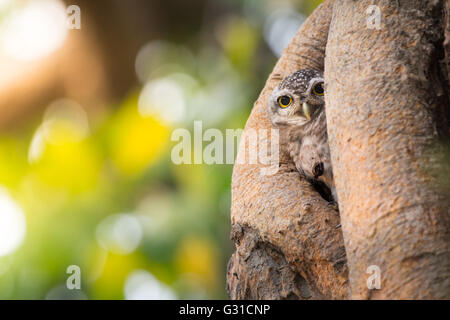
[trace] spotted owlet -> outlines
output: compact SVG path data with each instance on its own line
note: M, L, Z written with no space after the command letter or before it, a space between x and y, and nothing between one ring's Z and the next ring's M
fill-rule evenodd
M280 129L280 137L287 145L287 149L295 164L298 171L303 174L314 183L319 181L328 187L335 202L337 203L337 197L333 177L327 135L324 95L324 81L322 72L311 69L302 69L284 78L274 90L269 99L268 110L272 124Z

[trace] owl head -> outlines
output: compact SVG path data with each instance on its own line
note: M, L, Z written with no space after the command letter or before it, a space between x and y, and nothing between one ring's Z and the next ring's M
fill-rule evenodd
M324 81L322 72L312 69L301 69L286 77L282 81L273 91L269 99L268 110L271 120L274 125L294 125L301 126L306 124L316 117L317 115L324 106Z

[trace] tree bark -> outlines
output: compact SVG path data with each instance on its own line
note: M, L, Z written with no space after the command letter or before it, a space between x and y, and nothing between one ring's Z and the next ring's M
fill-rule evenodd
M260 165L235 164L232 183L231 237L237 247L228 266L227 287L231 299L399 299L450 298L450 197L447 186L450 179L449 159L445 155L450 129L449 77L450 55L449 1L393 0L366 1L337 0L324 2L306 21L280 59L255 105L243 133L253 129L267 129L271 127L266 111L265 98L282 77L298 69L308 67L323 69L325 59L326 106L328 133L343 232L334 228L340 219L309 183L298 173L286 152L281 147L279 172L271 176L260 175ZM381 289L368 289L368 266L378 266L381 273ZM368 10L369 5L377 5L381 14L380 29L368 27ZM242 144L238 154L252 151L247 144Z
M444 8L448 1L358 1L342 0L336 2L328 40L325 66L327 121L334 174L336 182L349 269L349 279L353 298L401 299L450 298L450 196L439 187L440 174L444 166L442 140L448 137L450 115L448 72L443 61L445 54L443 47L444 37L443 29L448 20L444 20ZM381 290L368 290L366 269L371 265L379 266L381 273ZM380 30L368 28L366 10L373 3L381 9Z
M342 232L334 227L339 223L339 217L329 205L298 172L285 150L281 149L279 171L271 176L260 174L261 165L235 164L232 181L232 238L236 245L236 251L230 260L227 277L227 286L230 298L235 299L342 299L347 297L347 269ZM272 127L266 111L265 100L281 77L302 68L310 67L323 70L325 48L332 9L333 1L328 1L317 9L302 26L280 59L255 105L244 130L244 134L250 130L268 130ZM238 158L247 152L253 152L246 143L241 143ZM260 146L271 142L270 137L259 143Z

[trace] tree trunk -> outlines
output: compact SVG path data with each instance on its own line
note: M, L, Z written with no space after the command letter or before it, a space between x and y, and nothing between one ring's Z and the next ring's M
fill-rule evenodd
M344 244L341 230L334 228L339 222L339 217L329 205L298 172L287 153L282 149L280 153L280 167L275 175L262 175L258 165L235 164L232 181L232 238L236 245L236 251L231 258L228 269L228 291L231 299L338 299L347 297L347 271ZM278 82L280 77L305 67L323 69L325 48L332 9L332 0L317 9L302 26L276 66L253 109L244 131L270 129L271 124L266 111L265 99ZM238 158L250 150L248 145L241 143ZM260 146L270 142L270 137L265 141L259 142Z
M260 165L235 164L232 181L232 238L236 245L236 251L230 259L227 277L228 291L231 299L315 299L376 298L399 299L450 298L450 197L448 193L449 170L443 141L449 137L450 106L449 102L450 10L449 1L394 0L373 1L329 0L318 8L306 21L280 59L255 105L243 133L253 129L267 129L271 127L266 111L265 99L281 77L301 68L310 67L323 70L325 64L327 126L345 243L340 229L333 228L340 219L308 182L298 172L281 145L279 171L272 176L260 175ZM370 266L377 266L381 273L381 289L368 289L368 282ZM370 5L378 5L381 21L379 29L369 24L367 19L374 9L367 11ZM252 151L247 144L241 144L238 156Z
M343 1L336 1L326 50L327 54L325 65L327 120L333 167L337 188L348 263L352 298L401 299L450 298L450 197L439 185L443 164L441 141L448 136L450 115L448 72L442 61L444 57L444 20L444 1ZM368 290L366 269L372 265L379 266L381 273L381 290ZM368 28L366 10L372 3L380 7L381 19L380 29Z

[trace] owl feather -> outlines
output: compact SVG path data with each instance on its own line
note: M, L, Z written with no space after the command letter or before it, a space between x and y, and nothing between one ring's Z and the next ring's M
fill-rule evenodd
M280 128L281 141L287 142L287 149L298 171L305 176L312 182L326 185L331 192L333 200L337 203L337 196L332 171L328 141L325 109L323 72L312 69L301 69L284 78L271 94L268 105L268 112L273 125Z

